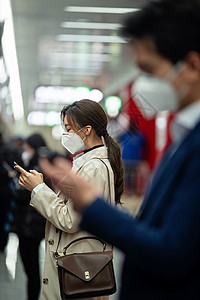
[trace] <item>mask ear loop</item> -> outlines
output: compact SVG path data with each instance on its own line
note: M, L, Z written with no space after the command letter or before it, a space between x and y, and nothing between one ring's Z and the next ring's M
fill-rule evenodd
M82 127L81 129L76 132L76 134L81 131L83 131L81 130L85 127ZM83 142L86 138L86 136L82 139L83 138L81 138Z
M103 136L101 136L101 139L104 146L106 146L105 140Z

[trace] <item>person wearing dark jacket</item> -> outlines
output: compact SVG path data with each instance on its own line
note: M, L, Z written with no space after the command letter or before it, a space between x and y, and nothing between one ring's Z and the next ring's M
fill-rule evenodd
M14 221L12 225L11 231L17 233L19 240L19 248L20 254L27 277L27 290L28 300L37 300L39 295L40 289L40 280L39 257L39 248L41 240L44 238L45 224L45 220L34 208L29 205L29 202L31 198L31 193L24 189L15 192L15 200L16 206L14 212ZM41 135L37 134L33 134L26 139L24 143L24 147L25 151L22 156L24 159L24 168L28 170L33 169L40 170L38 164L38 150L42 147L47 147L45 142Z
M17 152L13 150L8 143L5 143L4 138L2 133L0 131L0 203L1 207L0 212L0 251L4 251L7 243L10 222L9 217L11 210L13 195L11 191L10 186L12 180L11 175L13 176L16 173L13 168L13 164L14 160L19 160L20 158Z

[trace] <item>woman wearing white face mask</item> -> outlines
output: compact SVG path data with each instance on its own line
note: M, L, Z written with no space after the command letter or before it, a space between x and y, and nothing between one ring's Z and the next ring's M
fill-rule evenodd
M73 154L82 150L83 152L75 157L73 163L73 171L77 172L87 180L92 182L96 185L104 199L112 204L119 203L121 195L123 191L123 170L119 145L110 137L107 131L107 117L102 107L96 102L89 100L82 100L64 108L61 112L61 117L66 131L63 135L62 140L62 144L67 150ZM58 254L62 255L63 249L70 242L80 237L88 236L89 234L80 230L79 225L80 218L73 208L73 204L70 199L66 199L60 193L57 195L42 182L41 174L35 173L34 182L29 181L29 187L25 181L22 173L20 182L23 187L33 190L31 204L47 219L46 230L46 253L41 296L40 300L50 299L61 300L57 270L53 253L55 253L59 242ZM102 251L102 245L97 241L87 239L82 242L76 243L69 248L69 253L79 252ZM108 300L109 296L95 297L89 299Z

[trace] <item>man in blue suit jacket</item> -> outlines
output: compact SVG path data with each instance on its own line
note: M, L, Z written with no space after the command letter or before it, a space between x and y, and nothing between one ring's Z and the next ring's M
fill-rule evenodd
M97 198L93 203L94 197L92 193L81 201L81 197L74 199L77 207L82 213L81 227L102 238L122 250L126 257L123 269L121 299L126 300L133 299L140 300L158 299L167 300L200 299L200 35L199 31L200 25L200 1L196 0L165 0L151 2L139 12L130 17L125 23L123 31L130 41L133 48L138 66L145 72L158 77L163 77L171 83L175 89L178 97L178 112L172 128L173 143L165 155L155 174L146 196L142 210L139 217L134 219L112 207L108 206L103 200Z
M56 168L51 173L52 178L60 181L59 187L66 192L66 183L71 187L76 186L78 192L71 195L76 208L82 215L81 227L107 241L122 250L125 254L125 260L122 277L122 287L120 299L127 300L158 300L169 300L200 299L200 32L200 0L162 0L150 2L140 11L131 16L125 23L123 32L128 37L135 55L136 62L141 69L149 74L166 80L176 90L178 112L172 128L173 143L164 156L156 172L148 189L140 215L134 219L129 215L111 207L99 198L95 188L73 174L63 177L61 172L56 174Z

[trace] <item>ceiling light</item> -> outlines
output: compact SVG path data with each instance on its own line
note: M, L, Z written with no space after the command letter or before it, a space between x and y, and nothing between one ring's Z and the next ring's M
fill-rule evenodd
M39 86L35 91L35 101L39 103L52 103L63 104L68 105L66 104L71 104L75 101L78 101L85 98L86 99L90 99L94 101L99 102L103 99L103 94L100 90L96 89L92 89L92 90L88 87L75 87L55 86Z
M101 23L83 22L62 22L60 26L64 28L72 28L89 29L95 29L112 30L118 30L121 26L121 24L115 23Z
M62 42L67 41L65 42L69 41L78 42L94 42L111 43L126 43L126 41L121 38L117 36L113 36L95 35L73 35L61 34L56 36L56 40Z
M3 1L7 4L7 17L5 20L4 29L4 33L2 38L2 42L3 52L5 60L6 68L8 72L10 79L10 83L9 85L11 94L13 113L14 115L14 119L17 120L23 119L24 115L24 110L22 97L21 90L21 86L20 81L18 64L16 50L14 33L13 22L12 14L11 10L10 1L8 0Z
M68 12L73 12L90 13L101 13L118 14L122 14L130 12L134 12L139 10L141 9L135 8L125 8L107 7L96 7L78 6L68 6L63 9Z
M82 52L80 53L54 53L49 56L52 64L52 61L62 65L65 63L67 64L70 62L80 61L80 62L84 60L84 61L95 62L107 62L111 61L112 57L112 56L108 54L94 53L86 53Z
M9 17L10 17L11 10L10 9L10 1L2 0L0 0L0 21L4 21L5 20Z
M28 114L27 121L29 125L42 126L52 126L59 125L60 123L60 112L52 111L47 112L43 111L32 111Z
M35 91L35 100L39 103L56 103L71 104L72 102L74 92L74 88L72 87L52 86L39 86Z

